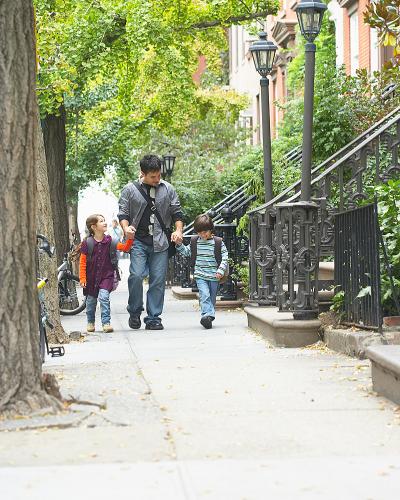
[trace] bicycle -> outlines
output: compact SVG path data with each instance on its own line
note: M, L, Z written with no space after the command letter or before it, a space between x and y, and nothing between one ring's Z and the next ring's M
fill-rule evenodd
M44 363L46 354L55 357L59 357L65 355L65 350L63 346L57 346L49 347L47 338L46 327L53 329L54 327L50 321L48 315L43 290L48 282L48 278L42 278L38 276L38 281L37 286L39 301L39 350L41 362ZM38 245L38 253L45 253L51 258L54 254L54 247L51 247L49 242L46 237L40 234L37 234L37 244L40 240L40 245ZM39 269L39 260L37 257L37 269Z
M80 285L79 277L73 273L71 258L71 254L76 251L76 241L74 236L74 240L72 243L68 252L64 254L63 262L58 268L58 283L59 301L60 315L75 315L83 311L86 307L86 298L83 294L83 291Z

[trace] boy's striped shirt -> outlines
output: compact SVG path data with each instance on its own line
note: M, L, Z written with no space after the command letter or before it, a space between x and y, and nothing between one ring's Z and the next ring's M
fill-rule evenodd
M194 271L194 278L198 278L213 281L219 281L216 277L217 272L223 276L228 264L228 252L223 241L221 247L221 255L222 259L220 264L218 267L215 257L215 243L214 238L204 240L199 237L197 244L197 253ZM177 251L183 255L191 258L191 251L190 246L181 245L176 247Z

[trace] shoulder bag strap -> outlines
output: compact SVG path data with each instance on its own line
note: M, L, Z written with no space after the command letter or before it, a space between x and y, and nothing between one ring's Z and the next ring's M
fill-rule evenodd
M168 236L168 231L159 213L155 204L151 198L143 188L139 182L134 182L135 186L146 201L150 209L154 214L157 218L160 225L165 234Z

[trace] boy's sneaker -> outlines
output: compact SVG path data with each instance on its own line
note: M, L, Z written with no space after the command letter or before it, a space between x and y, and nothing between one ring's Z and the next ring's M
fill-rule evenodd
M95 331L95 324L93 323L88 323L87 326L87 332L90 333L96 332Z
M109 324L104 324L103 327L103 332L106 333L112 333L114 331L112 326Z
M203 316L200 321L200 322L204 328L209 329L213 328L212 327L212 320L214 319L209 316Z

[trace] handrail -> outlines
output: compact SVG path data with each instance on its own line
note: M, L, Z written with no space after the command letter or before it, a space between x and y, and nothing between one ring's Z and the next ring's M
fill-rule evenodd
M318 176L311 181L311 185L315 184L335 170L357 152L369 144L386 130L398 122L400 118L400 107L396 109L399 113L387 123L383 125L380 129L376 130L373 134L369 136L361 143L338 160L334 163ZM286 201L289 203L295 200L299 197L301 193L296 193Z
M213 211L217 211L222 208L227 204L229 204L230 208L234 210L235 209L240 208L245 205L246 202L252 201L255 197L254 195L247 196L245 189L250 185L250 181L249 181L242 185L233 192L226 196L226 197L211 208L206 211L206 213ZM301 160L301 146L297 146L285 154L284 158L288 161L299 163ZM184 236L192 230L194 224L194 220L184 228ZM213 222L218 222L222 220L218 213L216 215L217 219ZM240 203L237 205L232 205L235 201ZM238 200L241 195L243 197ZM244 199L242 198L247 197Z
M233 192L226 196L223 200L219 202L211 208L206 211L205 213L207 213L213 210L218 210L218 209L223 207L228 201L235 200L237 197L245 194L245 190L248 186L250 182L247 182L238 188ZM185 233L191 230L194 224L194 220L184 228L184 233Z
M374 124L368 129L354 139L341 149L312 170L311 174L313 175L323 169L337 157L342 155L345 151L350 149L350 152L345 154L353 154L353 146L360 141L369 142L371 139L369 135L384 123L388 121L392 116L400 111L400 106L399 106L386 115L379 121ZM260 212L269 207L286 198L284 196L297 188L300 188L301 180L298 180L283 191L278 195L268 202L247 212L249 216L254 213ZM292 200L293 197L297 197L300 193L296 193L287 201ZM335 165L339 160L336 160L334 164ZM363 138L368 136L368 140ZM315 182L312 179L312 184Z

